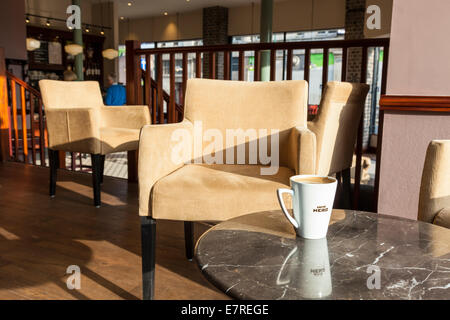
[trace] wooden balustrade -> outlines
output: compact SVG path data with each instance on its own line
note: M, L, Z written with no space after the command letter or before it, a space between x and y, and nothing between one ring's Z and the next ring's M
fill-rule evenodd
M205 78L218 79L219 71L223 71L221 79L230 80L232 72L232 52L238 52L237 73L237 80L245 80L245 53L251 51L254 58L254 70L253 81L260 81L261 51L270 51L270 81L277 79L277 50L287 55L285 75L284 79L289 80L293 79L293 59L294 51L304 51L304 80L310 82L311 55L314 49L323 52L322 85L323 89L328 80L329 70L329 54L331 50L341 50L342 54L341 81L345 81L347 77L347 60L349 48L362 48L361 77L361 82L366 83L368 59L368 48L373 47L380 47L384 49L384 61L388 60L389 38L379 38L377 39L316 41L264 43L257 43L233 45L201 46L141 49L138 41L126 41L127 63L127 104L136 104L143 100L141 96L148 97L145 102L149 107L153 124L177 122L182 120L185 91L188 77L188 54L195 54L195 63L191 74L198 78ZM354 195L354 207L358 206L360 186L363 131L363 116L359 125L357 142L355 148L357 156ZM182 72L181 83L179 87L181 100L176 101L176 64L175 57L178 53L182 55ZM381 94L385 93L387 68L385 63L382 72ZM203 54L207 57L209 69L208 75L202 72ZM169 68L163 68L163 55L169 55ZM147 71L143 71L140 66L140 57L145 57ZM164 88L164 72L168 73L168 93ZM151 63L153 57L154 61L155 79L151 78ZM223 58L222 70L218 70L218 61L222 54ZM133 166L129 167L129 176L136 170Z
M48 136L46 127L44 110L40 92L32 87L22 80L6 70L5 65L5 60L3 54L3 48L0 48L0 155L0 161L4 161L11 160L36 165L47 166L45 149L48 148ZM82 164L82 155L77 153L71 153L71 170L77 170L90 169L90 166ZM66 168L66 152L60 151L60 159L59 168ZM79 166L76 165L76 157L79 157Z
M18 161L35 165L46 166L45 157L45 149L48 141L44 114L42 108L42 102L40 93L25 82L4 69L0 71L1 82L5 96L2 96L0 118L2 125L2 140L1 138L2 152L1 159Z

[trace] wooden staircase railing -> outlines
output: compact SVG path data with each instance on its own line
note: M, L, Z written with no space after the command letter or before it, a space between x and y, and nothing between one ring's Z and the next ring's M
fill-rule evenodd
M46 166L45 155L45 149L48 145L48 138L46 130L45 119L42 106L42 101L40 93L26 83L9 72L6 72L10 90L10 101L9 105L12 115L11 128L12 133L11 138L10 157L17 161L22 161L26 163L31 163L36 165L39 160L40 166ZM18 115L20 115L20 128L19 129ZM39 159L36 158L38 153Z
M6 161L10 160L34 165L47 166L49 165L47 158L48 138L44 109L40 92L32 87L27 83L6 70L3 48L0 48L0 161ZM82 163L82 155L77 153L71 153L71 164L68 168L72 170L80 169L81 171L90 170L90 166L87 166ZM66 168L66 152L60 151L60 158L59 168ZM79 165L76 164L76 157L79 157Z

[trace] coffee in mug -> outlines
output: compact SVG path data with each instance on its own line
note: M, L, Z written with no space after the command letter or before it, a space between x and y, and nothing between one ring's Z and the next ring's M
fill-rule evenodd
M308 239L320 239L326 237L327 232L335 196L337 184L337 180L332 177L312 175L297 175L290 178L291 189L278 189L277 194L280 205L283 212L296 230L298 236ZM282 197L284 193L291 194L293 205L293 218L287 210Z

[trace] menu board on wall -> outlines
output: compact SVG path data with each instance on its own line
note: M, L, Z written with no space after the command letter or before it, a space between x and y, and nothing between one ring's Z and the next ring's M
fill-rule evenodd
M56 64L61 65L62 63L62 50L61 43L59 42L49 42L48 45L48 63L51 64Z
M33 53L34 63L43 64L48 64L48 42L46 41L40 41L40 48L34 51Z

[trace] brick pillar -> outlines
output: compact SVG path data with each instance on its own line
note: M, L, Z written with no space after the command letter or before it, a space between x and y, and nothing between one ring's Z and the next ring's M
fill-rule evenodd
M365 20L366 0L346 0L345 40L355 40L364 38L364 28ZM351 82L360 82L361 76L362 48L349 48L347 54L347 66L346 81ZM369 133L371 109L371 92L370 90L364 112L363 150L368 147L369 139ZM366 83L371 84L373 76L373 58L374 52L373 48L369 48L368 52L367 75L367 79Z
M365 6L365 0L346 0L346 10L345 33L345 39L347 40L364 39L364 28ZM350 82L360 82L360 72L361 66L362 48L349 48L348 52L347 63L347 69L346 80Z
M228 44L228 8L217 6L213 7L203 8L203 45L221 45ZM223 53L216 54L216 75L217 79L223 79L224 74L223 71L224 58ZM203 58L203 71L204 77L208 77L210 72L209 63L209 54L204 53Z

